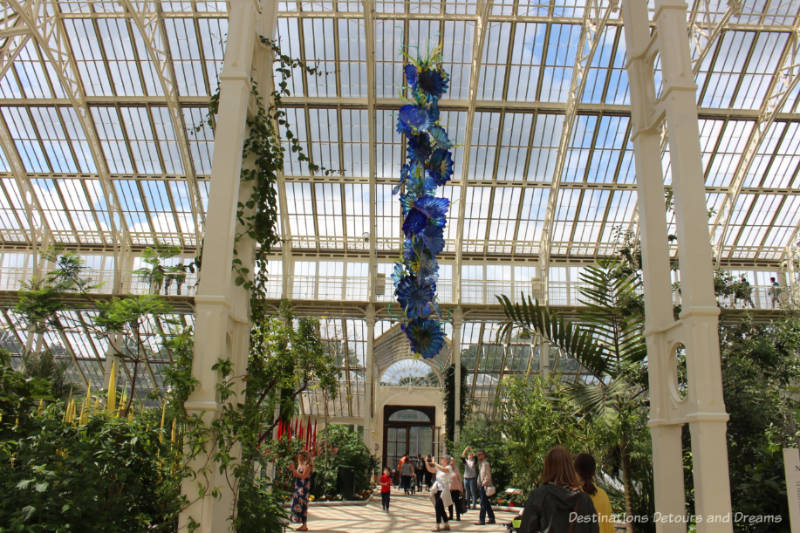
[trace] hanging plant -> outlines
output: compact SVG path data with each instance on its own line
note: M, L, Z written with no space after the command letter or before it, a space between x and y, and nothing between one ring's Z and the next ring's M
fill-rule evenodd
M434 358L444 345L444 331L436 298L436 284L438 280L438 264L436 256L444 250L444 231L449 203L448 199L436 196L437 187L445 185L453 175L452 145L445 130L439 123L438 101L448 88L449 76L442 66L441 47L437 47L427 59L413 58L404 53L409 63L403 67L411 98L405 98L398 115L397 130L407 138L407 160L401 169L401 180L393 192L399 194L404 221L402 228L405 237L401 262L396 263L392 276L397 300L403 309L406 321L400 326L409 339L412 351L426 358Z

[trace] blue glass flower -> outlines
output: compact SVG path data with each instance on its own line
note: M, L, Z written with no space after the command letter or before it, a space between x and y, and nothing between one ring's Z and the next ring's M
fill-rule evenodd
M425 280L420 280L416 276L410 275L400 280L395 290L395 294L399 303L404 310L407 317L412 319L428 316L432 311L432 305L435 295L435 284L430 283Z
M442 127L437 125L433 125L428 128L428 131L433 138L436 143L437 147L447 150L451 148L452 144L447 135L446 131Z
M407 324L400 325L409 339L412 351L420 354L424 358L433 358L438 354L445 343L444 332L441 323L435 320L427 318L417 318L412 320Z
M432 125L428 111L425 109L415 105L408 104L402 106L398 115L397 132L407 135L412 135L418 132L427 130Z
M407 216L403 225L403 230L406 236L414 235L418 235L430 226L443 228L446 222L445 218L449 205L449 199L426 195L416 199Z
M407 261L416 261L421 250L421 241L417 240L416 241L412 238L406 238L404 242L403 249L403 259Z
M412 89L416 89L418 80L418 70L416 66L411 64L409 64L404 67L405 76L409 85Z
M392 272L391 277L393 281L395 290L399 284L406 276L405 265L396 263Z
M427 171L428 175L434 182L438 186L444 185L451 179L453 172L453 160L450 152L442 149L435 149L431 155L427 165Z
M418 87L431 97L436 99L440 98L447 89L449 79L437 70L425 69L418 74Z
M428 135L413 135L409 137L407 153L410 160L413 161L417 161L423 163L431 156L432 149Z
M429 103L427 107L430 121L433 125L438 122L440 114L439 108L437 99Z

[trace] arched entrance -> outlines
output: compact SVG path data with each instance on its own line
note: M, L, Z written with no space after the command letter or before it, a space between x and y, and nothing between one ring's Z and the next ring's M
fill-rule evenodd
M412 406L388 405L384 407L383 432L383 459L382 464L391 468L395 466L404 454L412 456L420 455L424 456L432 454L434 449L434 434L435 406Z

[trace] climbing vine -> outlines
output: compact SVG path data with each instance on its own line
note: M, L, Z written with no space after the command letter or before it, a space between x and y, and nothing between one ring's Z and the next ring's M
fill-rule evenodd
M266 303L268 276L268 257L274 246L282 241L278 232L278 179L288 156L305 165L310 173L329 175L337 171L324 168L311 159L303 146L304 142L292 131L282 99L291 95L289 81L293 73L302 72L315 76L322 75L321 71L283 53L275 42L260 36L260 43L274 53L275 86L267 92L253 80L250 90L251 99L242 154L241 184L249 186L247 199L238 202L236 212L238 227L235 244L246 238L254 240L254 262L248 265L235 246L232 266L235 284L249 291L251 320L249 365L243 376L234 370L230 359L219 359L212 368L219 376L216 392L221 404L221 413L207 427L198 415L182 411L183 440L188 462L207 454L206 460L194 469L200 495L217 489L210 486L210 474L213 468L223 472L235 497L233 523L237 531L281 531L277 517L284 515L280 504L287 495L260 480L256 468L263 473L274 459L265 449L270 447L275 406L291 402L314 381L327 394L336 395L336 374L333 356L321 347L317 322L301 318L297 332L293 326L293 317L282 308L281 318L270 318ZM183 368L171 374L170 379L183 385L178 403L182 406L197 383L191 375L191 361L183 361ZM211 99L206 124L215 129L220 100L218 91ZM243 381L245 392L241 402L232 402ZM232 451L238 443L242 446L239 459Z
M278 174L283 171L286 156L290 154L307 167L311 174L331 175L340 171L323 167L317 164L307 155L302 142L291 128L282 99L291 95L289 81L293 73L299 71L314 76L325 74L316 67L307 65L301 60L284 54L276 42L261 35L260 43L272 50L274 57L276 84L265 99L255 81L251 83L252 113L248 114L246 124L247 132L243 146L241 178L241 183L251 185L250 197L238 203L236 216L242 231L236 235L236 242L246 235L255 241L254 265L245 265L234 247L233 267L235 283L251 292L251 316L261 316L265 313L264 302L267 291L268 273L268 257L273 247L281 241L277 228L278 220ZM213 130L219 103L219 92L211 98L208 124Z

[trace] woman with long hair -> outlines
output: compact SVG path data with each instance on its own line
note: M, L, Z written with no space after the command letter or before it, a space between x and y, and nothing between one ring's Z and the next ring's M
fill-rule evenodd
M599 533L595 509L590 497L581 490L582 482L575 470L570 453L561 446L550 449L545 457L543 473L541 477L541 483L530 495L523 511L520 533L558 532L563 533Z
M590 496L594 505L598 519L600 533L614 533L614 523L612 519L612 508L607 493L595 484L596 466L596 462L592 455L585 453L577 455L574 462L575 469L582 481L582 490Z
M295 487L291 507L291 522L303 524L296 531L307 531L308 501L311 488L311 482L310 478L313 468L309 454L305 451L300 451L296 458L297 464L291 462L289 466L295 480Z

